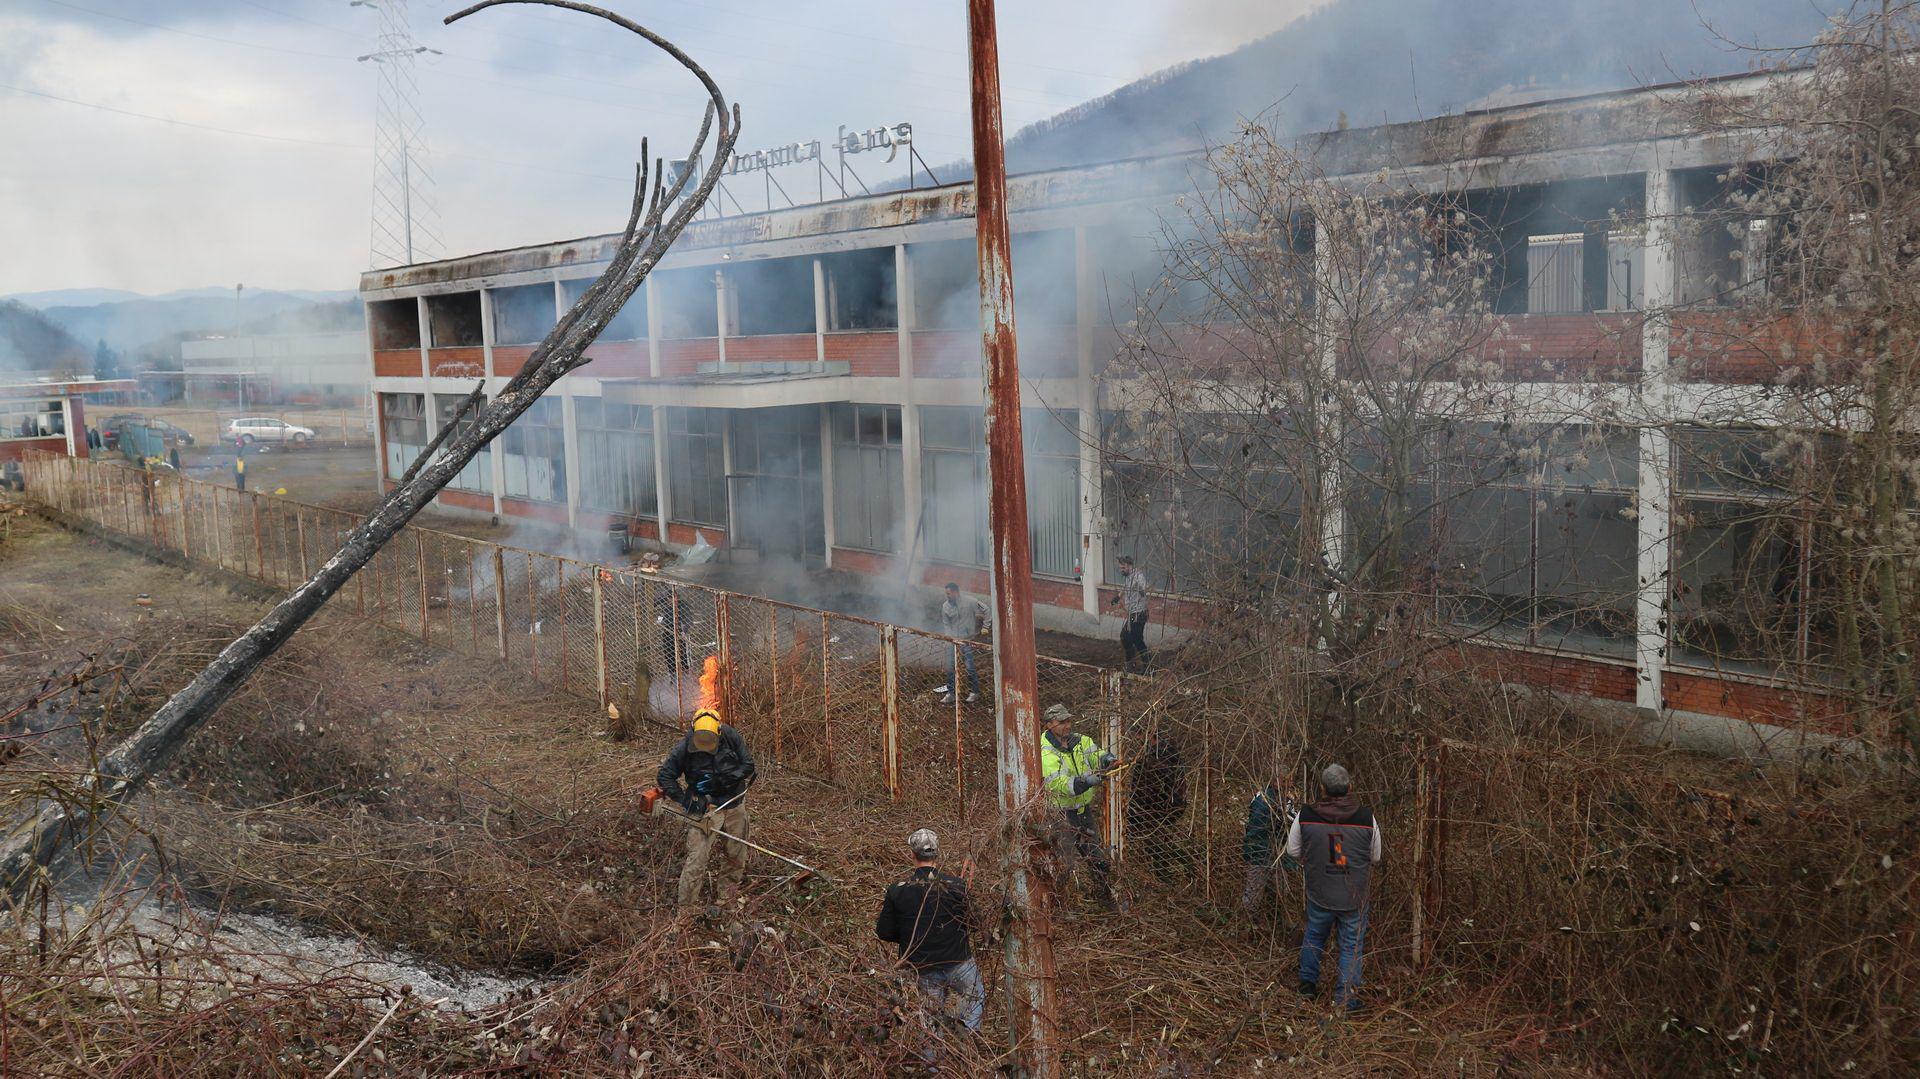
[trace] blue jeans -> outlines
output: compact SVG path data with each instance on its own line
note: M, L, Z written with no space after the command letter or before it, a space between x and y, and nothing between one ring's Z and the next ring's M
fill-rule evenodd
M970 958L962 962L918 971L918 983L930 1007L935 1013L957 1019L969 1033L978 1032L982 1020L984 1004L984 990L976 963Z
M961 644L956 650L963 661L967 677L967 692L978 694L978 676L973 649ZM959 678L960 660L956 660L950 687L956 696L960 694L960 682Z
M1334 1000L1350 1007L1358 1006L1354 996L1362 981L1362 956L1367 918L1366 907L1351 911L1338 911L1321 908L1309 899L1306 905L1306 925L1300 956L1300 981L1315 986L1320 981L1321 954L1334 928L1338 925L1338 986Z

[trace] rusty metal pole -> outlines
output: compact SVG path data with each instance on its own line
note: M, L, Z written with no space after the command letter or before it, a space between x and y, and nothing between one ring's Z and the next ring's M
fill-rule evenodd
M976 229L980 278L990 492L991 580L995 614L994 648L999 790L1003 815L1013 820L1025 817L1040 785L1036 655L1031 598L1031 559L1027 526L1019 371L1014 321L1014 298L994 0L968 0L972 125L976 187ZM1033 871L1044 838L1032 827L1019 827L1006 847L1007 902L1006 964L1010 993L1011 1031L1016 1064L1027 1076L1048 1079L1058 1074L1057 1002L1052 943L1052 897L1046 880Z
M882 628L881 643L883 724L882 733L882 771L889 798L896 801L902 796L902 752L898 690L898 666L897 627L889 625Z

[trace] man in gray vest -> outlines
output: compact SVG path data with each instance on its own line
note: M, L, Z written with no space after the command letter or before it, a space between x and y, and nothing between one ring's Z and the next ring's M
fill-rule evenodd
M1322 798L1302 809L1294 819L1288 833L1285 852L1302 863L1305 878L1306 924L1300 959L1300 994L1311 998L1318 993L1322 951L1335 927L1338 931L1338 979L1335 1002L1357 1011L1368 903L1370 870L1381 858L1381 833L1370 809L1359 804L1350 791L1351 779L1345 767L1330 763L1321 774Z

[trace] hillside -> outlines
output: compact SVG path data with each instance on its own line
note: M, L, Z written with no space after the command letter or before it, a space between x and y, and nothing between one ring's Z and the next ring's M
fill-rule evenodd
M128 353L153 342L183 334L194 336L229 333L309 307L317 297L332 303L352 294L260 292L248 292L236 303L231 291L207 296L202 289L172 298L145 298L80 306L55 306L44 309L43 316L81 341L105 341L111 348Z
M1822 17L1810 0L1697 0L1667 3L1603 0L1575 4L1538 0L1339 0L1233 52L1165 70L1015 133L1008 143L1009 168L1024 171L1188 149L1228 136L1241 118L1267 114L1278 129L1290 133L1406 121L1465 109L1749 70L1759 58L1730 41L1780 46L1808 43L1822 28Z
M89 372L92 368L92 353L79 340L41 313L23 304L11 301L0 301L0 379L11 379L25 372L37 373L58 371Z

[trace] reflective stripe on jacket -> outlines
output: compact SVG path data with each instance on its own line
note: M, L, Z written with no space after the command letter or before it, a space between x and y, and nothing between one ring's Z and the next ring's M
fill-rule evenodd
M1041 771L1049 805L1058 809L1081 810L1093 802L1098 788L1090 787L1079 795L1073 792L1073 780L1076 776L1090 775L1098 768L1100 752L1092 739L1085 735L1078 735L1070 751L1064 752L1057 748L1050 735L1043 734L1041 740Z

